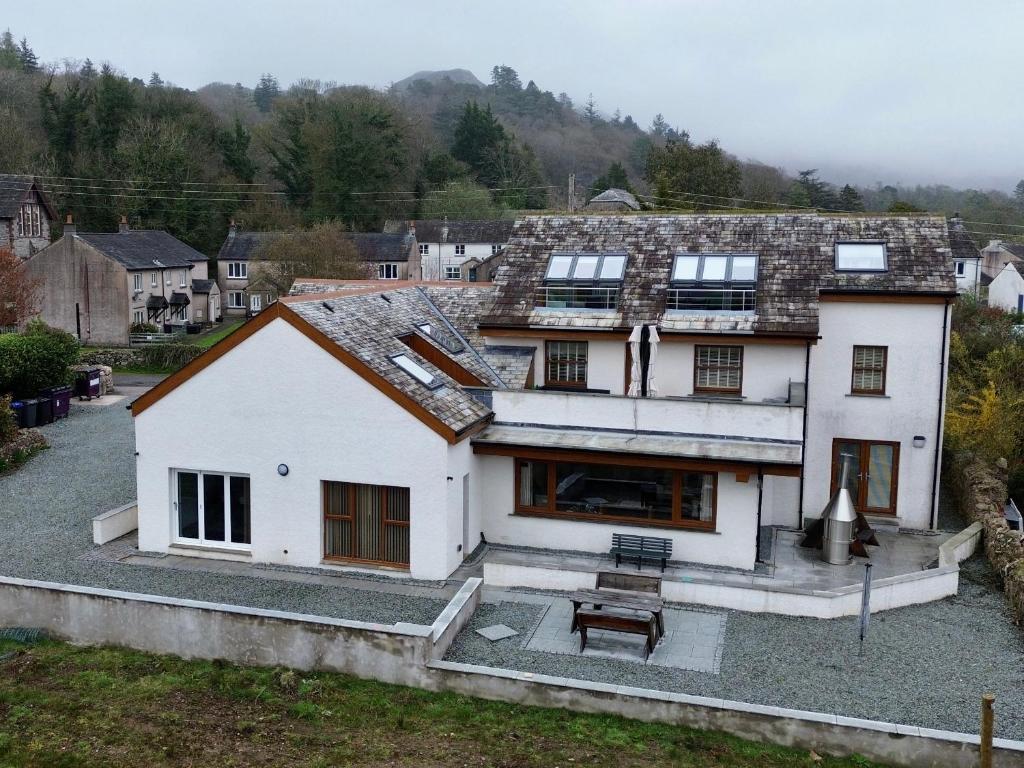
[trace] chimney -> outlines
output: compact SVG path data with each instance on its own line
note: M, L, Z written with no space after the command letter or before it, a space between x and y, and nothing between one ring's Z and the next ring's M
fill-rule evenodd
M408 220L408 228L409 234L416 236L415 220Z
M231 218L229 225L227 238L230 240L234 238L237 232L237 226L235 220Z
M446 213L444 220L441 232L441 240L443 243L447 243L449 229L448 226L448 218Z
M63 231L64 236L73 236L76 232L76 228L74 223L72 214L68 213L66 216L66 220L64 224Z
M120 219L119 228L119 233L124 233L129 231L129 227L127 217L123 214Z

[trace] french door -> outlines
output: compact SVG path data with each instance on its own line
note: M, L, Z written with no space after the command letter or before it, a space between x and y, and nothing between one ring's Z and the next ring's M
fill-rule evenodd
M410 507L409 488L323 481L324 523L324 557L328 560L346 560L407 567L410 561L410 542L409 537Z
M833 443L833 453L831 483L832 495L838 488L844 465L846 465L846 486L858 512L882 515L896 515L896 507L899 451L899 442L857 440L837 437Z

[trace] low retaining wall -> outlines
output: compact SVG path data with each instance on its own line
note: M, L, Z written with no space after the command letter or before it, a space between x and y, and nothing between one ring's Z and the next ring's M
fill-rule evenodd
M666 601L697 604L742 611L828 619L859 615L862 589L860 584L827 591L753 585L736 585L699 581L666 581L662 582L662 596ZM935 568L872 581L871 613L942 599L957 594L959 570L955 563ZM569 571L550 568L484 562L484 581L488 586L505 587L524 587L544 590L567 591L593 587L594 575L592 571Z
M138 525L138 514L137 501L132 502L92 518L94 544L101 545L118 538L137 529Z
M967 519L981 524L984 531L984 542L987 559L1002 579L1005 592L1017 622L1024 620L1024 550L1019 539L1009 528L1004 517L1007 492L1005 467L990 466L980 459L966 455L957 455L953 462L954 487L960 511Z
M872 760L912 768L975 768L979 760L978 736L896 724L636 688L589 682L434 660L427 666L436 674L439 688L481 698L593 713L618 715L635 719L722 731L747 739L837 755L861 754ZM995 762L1001 768L1024 768L1024 742L996 739L994 746Z

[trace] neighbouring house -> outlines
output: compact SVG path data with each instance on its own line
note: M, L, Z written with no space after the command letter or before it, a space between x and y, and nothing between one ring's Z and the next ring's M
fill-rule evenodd
M1024 261L1013 261L1006 264L998 274L989 283L987 293L989 306L999 308L1009 312L1024 312Z
M180 326L193 321L193 272L198 270L205 275L207 257L163 230L130 230L124 217L117 233L83 233L69 220L64 226L63 237L25 261L28 271L42 280L40 317L47 323L76 335L83 343L97 345L128 345L131 326L140 323Z
M498 253L508 241L514 221L507 219L485 220L459 220L436 219L410 221L388 220L384 229L387 233L408 232L415 236L422 269L422 280L439 281L470 280L469 265L470 260L480 261Z
M0 174L0 248L6 248L25 260L50 244L51 224L56 218L55 211L36 180L27 176Z
M590 199L585 207L585 211L602 212L618 212L639 211L641 207L635 196L626 190L614 188L604 191Z
M1002 270L1007 263L1024 261L1024 243L1013 243L1001 240L991 240L986 246L980 250L982 274L993 280Z
M276 292L269 287L251 285L250 273L255 274L263 262L258 258L260 247L265 243L287 234L282 232L243 232L231 221L227 236L218 253L216 281L219 291L220 308L224 317L242 317L257 313L277 300Z
M223 318L219 286L214 280L194 277L192 281L193 315L194 322L209 323L220 322Z
M470 257L462 266L464 280L471 282L490 282L500 266L504 261L505 251L503 247L486 257Z
M378 279L387 280L417 280L422 278L421 260L415 237L412 233L352 233L350 237L354 244L359 258L367 264Z
M607 553L612 533L648 534L672 539L675 559L751 571L764 526L805 527L821 514L847 465L847 487L858 510L890 530L936 527L951 302L956 297L949 227L941 216L757 215L534 216L518 219L493 284L303 281L270 309L134 402L140 549L297 566L370 568L442 580L482 541L542 550L539 563L563 550ZM199 430L208 423L195 401L218 411L220 428L198 444L167 440L170 430ZM274 439L253 439L252 413L260 413L259 432Z
M982 271L982 255L963 223L958 214L949 220L950 243L952 251L954 272L958 294L970 294L977 298L981 297L982 288L987 284Z

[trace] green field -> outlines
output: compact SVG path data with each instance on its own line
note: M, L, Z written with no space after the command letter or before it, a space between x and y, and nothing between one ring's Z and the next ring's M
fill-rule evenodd
M69 768L179 766L497 766L656 768L664 766L755 768L808 766L865 768L874 764L862 759L822 759L807 752L759 745L716 733L564 711L498 703L359 680L336 674L246 668L108 648L82 648L49 641L27 646L0 639L0 768Z
M197 346L208 348L212 346L238 329L244 322L240 320L233 320L225 321L220 328L203 335L196 341Z

